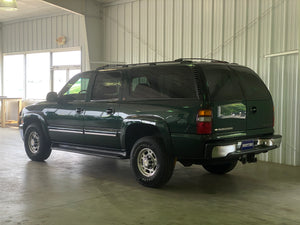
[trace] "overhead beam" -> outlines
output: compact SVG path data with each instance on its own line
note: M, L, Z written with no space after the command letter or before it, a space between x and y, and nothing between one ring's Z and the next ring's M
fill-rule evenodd
M85 15L87 10L86 11L86 7L88 0L62 0L64 1L58 0L43 0L43 1L56 7L58 7L66 10L71 12L80 14Z

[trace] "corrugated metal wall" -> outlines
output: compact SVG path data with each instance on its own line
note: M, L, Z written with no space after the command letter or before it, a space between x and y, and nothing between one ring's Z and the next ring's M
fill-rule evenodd
M297 20L299 16L297 0L141 0L117 5L108 6L104 8L105 40L105 61L112 62L121 62L131 63L170 60L182 57L206 57L226 60L248 66L258 72L269 88L274 98L276 123L275 128L277 133L283 134L282 147L274 152L260 156L261 160L300 166L300 100L298 64L299 60L299 53L290 55L266 58L263 56L274 53L299 49L298 36L299 25Z
M0 95L1 95L3 87L2 70L3 70L2 61L3 56L2 53L2 45L3 47L2 42L2 33L3 35L2 30L2 25L0 22Z
M75 14L67 14L65 15L61 15L42 18L30 19L22 21L3 23L2 29L3 31L3 53L25 52L30 51L35 51L51 49L62 48L81 47L85 40L83 34L85 34L85 30L82 30L84 22L83 17ZM56 39L60 36L65 36L67 39L66 44L62 46L57 46Z

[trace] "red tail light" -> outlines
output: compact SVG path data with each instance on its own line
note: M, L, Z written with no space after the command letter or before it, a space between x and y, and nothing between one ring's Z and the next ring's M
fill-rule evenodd
M210 110L199 110L196 121L197 123L197 134L211 134L212 132L212 111Z

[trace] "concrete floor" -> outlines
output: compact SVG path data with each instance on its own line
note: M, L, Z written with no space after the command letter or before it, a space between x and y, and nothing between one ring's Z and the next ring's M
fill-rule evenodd
M129 161L107 159L64 152L54 151L46 163L31 162L27 157L17 129L7 128L0 128L0 224L41 225L51 224L55 225L66 224L100 224L107 225L138 224L142 225L151 224L176 225L191 224L229 224L253 224L257 225L266 224L300 224L300 168L260 162L256 164L239 165L230 174L222 176L208 174L201 166L193 166L187 169L177 163L173 176L168 184L163 189L154 189L146 188L136 183L130 168Z

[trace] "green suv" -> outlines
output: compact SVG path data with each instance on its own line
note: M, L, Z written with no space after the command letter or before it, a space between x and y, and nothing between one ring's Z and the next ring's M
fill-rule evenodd
M62 89L59 93L51 92L47 95L47 101L26 107L22 110L20 129L28 157L35 161L42 161L48 158L52 149L56 149L80 153L100 156L126 159L130 158L132 169L138 182L148 187L159 187L165 184L172 175L176 161L180 162L185 166L200 164L210 173L223 174L232 170L238 162L256 162L255 154L264 153L279 147L281 142L281 135L274 135L274 110L272 98L267 88L259 76L247 67L220 61L195 59L179 59L174 61L168 62L126 65L105 66L94 71L84 72L73 77Z

